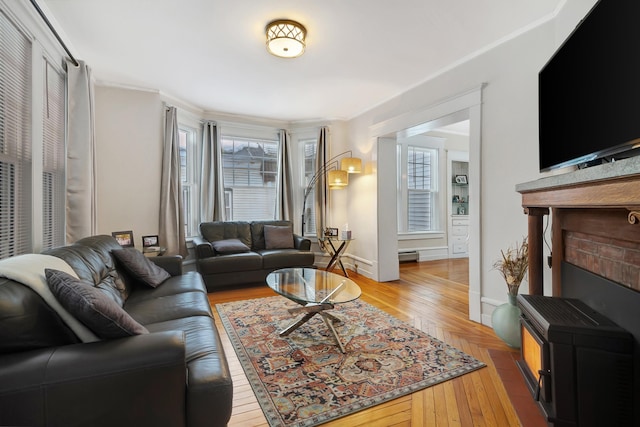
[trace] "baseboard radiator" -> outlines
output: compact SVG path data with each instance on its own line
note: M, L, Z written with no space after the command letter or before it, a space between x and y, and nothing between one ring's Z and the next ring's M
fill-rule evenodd
M410 251L408 252L399 252L398 254L399 262L411 262L418 261L419 257L419 255L417 251Z

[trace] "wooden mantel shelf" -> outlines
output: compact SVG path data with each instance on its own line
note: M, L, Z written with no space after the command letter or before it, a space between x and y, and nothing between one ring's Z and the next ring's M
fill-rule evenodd
M553 211L553 223L559 222L560 213L566 210L583 210L601 212L613 209L622 209L627 226L635 223L633 235L640 227L640 156L638 156L616 162L554 176L548 176L535 181L517 185L516 189L522 196L522 205L528 217L529 263L529 285L531 294L543 294L543 217ZM560 269L559 263L563 255L562 233L554 227L553 252L553 294L559 293ZM618 233L621 226L617 225ZM589 227L594 227L591 221Z

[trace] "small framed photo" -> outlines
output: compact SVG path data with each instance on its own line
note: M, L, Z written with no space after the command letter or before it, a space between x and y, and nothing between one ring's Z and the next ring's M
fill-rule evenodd
M335 228L327 227L324 233L325 237L337 237L338 235L338 228Z
M455 178L455 182L458 184L468 184L467 175L456 175Z
M118 242L122 247L134 247L133 231L116 231L116 232L112 232L112 235Z
M159 246L159 237L156 235L150 235L148 236L142 236L143 248L155 247Z

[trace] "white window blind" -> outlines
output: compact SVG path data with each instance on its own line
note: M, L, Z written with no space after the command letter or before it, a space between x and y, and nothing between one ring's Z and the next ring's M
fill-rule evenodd
M434 150L408 146L407 166L408 226L408 231L423 231L432 229L433 210L434 208L433 191L434 173Z
M438 161L438 149L412 145L404 143L398 145L398 232L403 233L414 233L434 231L438 228Z
M185 235L188 237L194 236L198 234L197 211L198 207L197 203L196 170L195 152L196 148L196 137L197 133L195 129L190 128L183 126L179 126L179 149L181 165L181 177L183 197L183 205L185 225Z
M31 104L32 48L30 40L0 10L0 259L32 251L31 238L31 136Z
M65 114L65 77L46 61L45 64L45 85L43 109L43 177L43 250L63 245L65 241L64 231L65 227L64 221L65 211Z
M305 191L316 172L316 155L317 139L311 139L302 141L304 154L304 165L305 187L302 191ZM315 185L311 190L306 200L305 212L303 212L305 219L305 226L304 235L316 235L315 220Z

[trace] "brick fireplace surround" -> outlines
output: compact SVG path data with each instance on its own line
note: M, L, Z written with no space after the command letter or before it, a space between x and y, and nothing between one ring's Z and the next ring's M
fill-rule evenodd
M531 294L543 295L543 271L548 264L543 255L544 216L551 215L552 277L551 296L578 298L629 331L634 337L634 402L640 402L640 156L517 185L516 189L522 196L522 205L528 217L529 263L529 289ZM634 409L636 423L640 423L640 403ZM589 273L579 273L580 269Z

